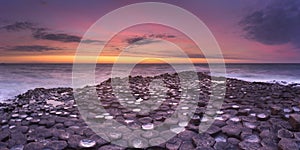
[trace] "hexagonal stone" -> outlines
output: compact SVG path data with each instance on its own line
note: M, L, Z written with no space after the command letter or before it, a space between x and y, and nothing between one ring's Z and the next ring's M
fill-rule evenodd
M200 133L202 134L198 134L192 137L192 139L194 143L197 147L199 146L208 147L213 146L214 142L215 144L215 139L210 136L209 134L205 133Z
M227 125L223 127L222 128L222 132L228 135L229 136L239 137L239 135L241 132L241 127L237 125Z
M281 139L278 144L279 147L283 150L299 150L298 144L294 141L291 139L287 139L283 138L285 139Z

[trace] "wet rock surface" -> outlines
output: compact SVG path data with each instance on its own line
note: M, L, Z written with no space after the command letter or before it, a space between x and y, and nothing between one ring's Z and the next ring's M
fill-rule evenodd
M130 94L133 99L120 96L113 93L110 79L94 87L88 86L79 90L75 93L81 93L78 98L84 97L85 92L91 92L95 88L98 98L98 103L74 100L74 91L70 88L60 88L48 89L38 88L27 92L18 96L9 103L0 103L0 149L25 150L36 150L49 149L53 150L74 149L118 150L127 149L108 142L105 138L127 145L133 148L138 148L146 146L150 149L208 149L252 150L261 149L268 149L296 150L300 149L300 89L291 85L285 86L277 84L265 83L253 83L232 79L226 79L226 92L224 102L220 110L206 112L207 108L216 108L214 104L208 106L208 100L211 93L211 88L218 82L212 82L207 74L198 73L199 78L189 85L199 87L190 93L198 94L199 98L195 102L197 107L194 114L190 117L191 121L184 121L188 115L186 111L190 109L190 106L177 107L182 99L187 101L193 97L183 94L177 74L167 74L151 77L129 77L129 90L117 88L118 92ZM130 128L122 128L121 132L114 132L108 128L108 131L97 131L98 135L86 124L84 119L95 123L114 119ZM216 119L206 132L198 133L199 124L208 122L210 117ZM170 127L167 131L152 131L165 120ZM163 80L164 86L160 88L150 88L150 82L155 80ZM175 110L180 110L178 116L182 120L169 119ZM130 134L135 136L129 136L130 130L128 129L140 129L148 132ZM171 137L172 132L174 136L163 143L159 142ZM78 105L85 114L79 114ZM104 107L106 111L99 110L100 105ZM147 103L147 107L143 107L142 103ZM203 115L207 112L208 116ZM151 103L154 99L155 103Z

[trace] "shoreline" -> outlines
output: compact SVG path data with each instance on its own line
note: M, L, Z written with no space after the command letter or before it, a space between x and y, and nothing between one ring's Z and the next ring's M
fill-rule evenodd
M269 84L273 84L282 86L295 87L300 87L300 83L296 82L280 81L275 80L271 81L261 81L247 80L241 79L234 77L226 77L226 79L233 80L237 80L243 82L247 82L255 84L257 83L260 84L265 84L263 83ZM10 98L2 99L0 99L0 103L9 103L14 100L19 96L26 93L26 92L35 90L36 89L54 89L66 88L64 89L73 88L71 87L63 87L57 86L59 87L55 87L49 88L39 87L31 88L26 91L22 93L17 95ZM204 74L209 76L207 72L197 72L203 74ZM94 85L87 85L90 86L96 86ZM223 77L218 77L221 78L225 78ZM148 76L144 76L142 77L146 77ZM105 79L103 82L106 81ZM80 87L83 88L85 87ZM154 76L156 76L155 74Z
M184 131L179 134L165 143L151 148L170 149L260 149L298 149L300 145L300 88L289 85L282 85L275 83L253 82L249 82L236 79L227 79L227 89L223 105L214 123L205 133L197 134L196 130L200 120L203 115L209 94L209 76L198 72L202 92L198 102L198 106L199 110L195 113L199 118L189 122ZM41 149L45 148L54 149L79 149L83 148L96 149L123 149L123 148L109 143L93 132L84 122L80 116L77 107L78 106L74 100L72 88L53 88L49 89L37 88L19 95L10 103L0 103L0 119L1 123L0 140L0 149L22 148L25 149ZM123 122L132 118L136 124L142 125L144 120L140 118L148 118L153 125L161 123L167 117L167 113L142 115L125 110L118 105L115 105L112 100L103 101L108 110L112 108L119 108L120 109L111 116L121 119L117 121ZM173 83L174 74L165 74L160 76L148 77L132 77L132 83L135 90L139 88L139 84L146 85L148 81L155 79L164 78ZM96 84L98 95L104 99L108 99L112 96L108 86L110 80L107 80L97 85ZM175 108L167 102L172 102L172 94L161 104L166 107L159 107L157 111L162 112L166 112ZM151 147L160 136L149 137L141 134L140 137L147 140L147 144ZM136 144L132 142L128 142L128 146L138 148ZM95 118L95 113L88 117ZM91 109L95 107L87 105Z

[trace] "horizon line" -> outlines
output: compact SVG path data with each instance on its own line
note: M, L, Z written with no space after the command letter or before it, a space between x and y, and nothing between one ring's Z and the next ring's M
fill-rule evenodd
M247 62L243 63L235 62L234 62L223 63L225 64L300 64L300 62L290 63L292 62ZM0 65L8 64L76 64L74 63L61 63L49 62L45 63L31 62L26 62L22 63L18 62L14 63L15 62L2 62ZM169 64L169 63L139 63L135 65L154 65ZM133 63L94 63L97 64L109 65L118 64L135 64ZM208 63L170 63L171 64L183 64L181 65L188 64L197 64L208 65ZM78 64L95 64L93 63L75 63ZM212 64L224 64L222 63L209 63Z

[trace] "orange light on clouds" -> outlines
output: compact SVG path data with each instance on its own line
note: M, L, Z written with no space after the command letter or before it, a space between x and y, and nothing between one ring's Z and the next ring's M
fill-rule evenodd
M146 58L138 57L130 57L124 56L120 57L114 56L102 56L98 57L97 63L107 63L112 64L117 62L118 63L134 63L138 62L143 64L158 64L166 62L173 63L191 63L189 62L196 63L207 63L207 60L212 60L212 62L216 63L220 63L223 61L221 60L216 59L194 58L160 58L150 57ZM56 56L58 55L44 55L40 56L18 56L4 57L0 57L1 62L14 63L66 63L73 63L74 59L74 55ZM93 56L82 56L80 59L80 63L93 63L91 59L95 60ZM227 63L234 63L241 62L246 61L244 62L249 62L249 60L229 59L225 59L226 64ZM144 60L142 61L140 62L140 60Z

